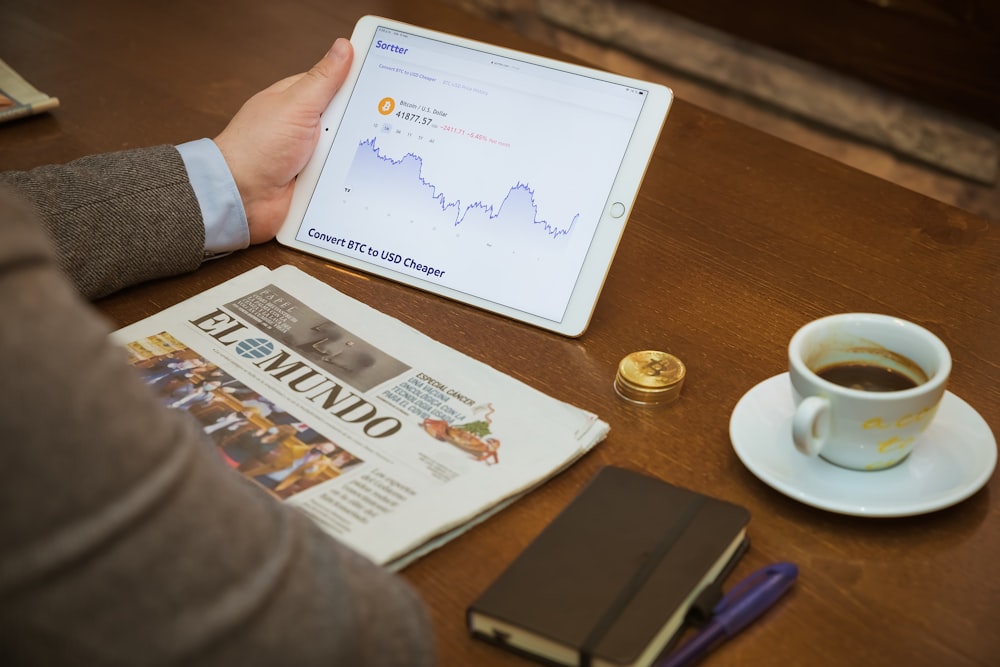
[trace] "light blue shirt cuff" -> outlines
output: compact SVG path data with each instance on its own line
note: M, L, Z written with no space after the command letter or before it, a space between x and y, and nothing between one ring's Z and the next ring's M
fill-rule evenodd
M181 144L176 147L182 158L201 211L205 227L205 257L209 258L222 255L249 246L249 231L248 224L238 189L222 153L212 140L206 138Z

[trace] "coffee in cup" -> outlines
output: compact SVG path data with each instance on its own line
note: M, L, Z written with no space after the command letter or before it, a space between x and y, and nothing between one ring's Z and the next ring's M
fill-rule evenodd
M839 466L860 470L880 470L894 466L906 458L916 444L919 436L931 422L944 393L951 367L950 354L942 341L928 330L913 323L885 315L862 313L847 313L825 317L806 324L794 334L789 345L789 372L796 408L792 425L794 446L803 454L820 457Z

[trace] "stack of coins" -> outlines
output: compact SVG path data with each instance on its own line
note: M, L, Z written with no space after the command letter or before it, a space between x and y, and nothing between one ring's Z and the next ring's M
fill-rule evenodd
M615 392L622 398L632 403L649 406L665 405L674 401L679 397L686 371L684 364L676 357L668 353L651 350L632 352L621 360L614 383Z

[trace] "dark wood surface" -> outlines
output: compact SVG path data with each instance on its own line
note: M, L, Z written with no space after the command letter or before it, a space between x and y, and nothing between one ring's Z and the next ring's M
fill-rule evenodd
M982 220L677 100L655 154L590 329L580 339L566 339L326 263L270 243L208 264L193 274L130 289L97 304L115 326L133 322L258 264L292 264L467 354L606 419L613 427L607 440L579 463L508 509L406 569L403 575L422 592L433 614L441 665L525 665L530 663L466 636L464 608L566 504L600 466L611 463L648 471L671 482L742 504L750 510L752 546L733 575L738 578L771 561L792 560L802 568L799 583L774 611L709 657L705 665L995 665L1000 657L1000 484L995 473L985 488L957 506L914 518L878 519L843 516L806 506L769 488L743 467L729 443L728 420L736 401L755 384L786 369L786 343L797 327L818 316L841 311L876 311L908 318L931 328L950 345L955 363L950 389L971 403L998 433L1000 413L1000 232ZM142 3L108 0L100 9L77 2L17 3L0 0L0 56L63 104L55 113L0 126L0 169L23 168L97 152L215 135L247 96L277 79L308 66L363 13L375 13L550 55L554 52L434 2L317 0ZM662 410L639 409L620 402L611 389L617 363L628 352L649 348L668 350L687 362L688 376L680 401Z
M1000 0L787 0L642 0L714 28L822 66L945 111L1000 128Z

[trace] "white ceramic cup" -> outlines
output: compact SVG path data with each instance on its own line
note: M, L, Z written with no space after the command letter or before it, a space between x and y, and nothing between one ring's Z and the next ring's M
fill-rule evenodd
M789 373L796 407L792 427L794 445L802 454L821 457L839 466L860 470L881 470L894 466L909 455L921 434L932 421L945 390L951 367L949 350L938 337L919 325L890 316L864 313L846 313L825 317L806 324L793 335L789 345ZM915 386L898 390L874 391L838 384L819 375L828 375L831 367L855 364L887 368L912 380Z

